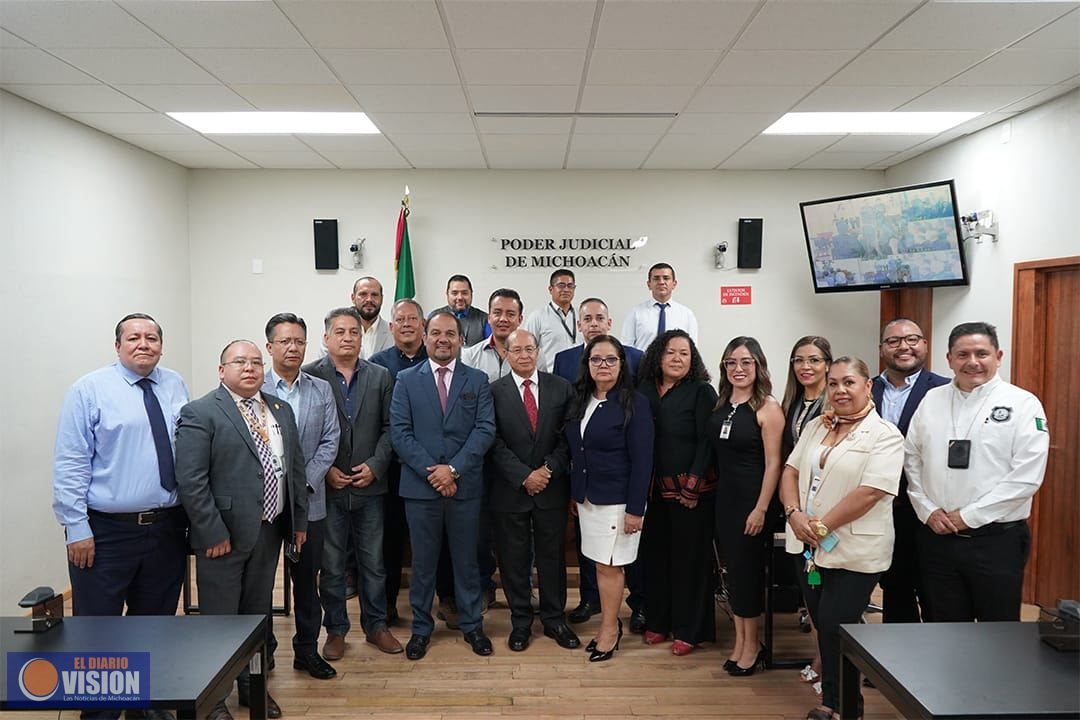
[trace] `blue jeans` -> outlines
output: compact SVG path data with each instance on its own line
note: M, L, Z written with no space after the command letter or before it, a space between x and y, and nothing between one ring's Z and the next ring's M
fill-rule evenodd
M345 573L347 539L351 536L356 552L357 567L356 571L360 592L362 629L369 635L386 626L386 579L383 560L384 500L382 495L361 496L347 493L334 493L328 499L323 558L319 588L324 611L323 623L329 634L345 636L351 627L345 600Z

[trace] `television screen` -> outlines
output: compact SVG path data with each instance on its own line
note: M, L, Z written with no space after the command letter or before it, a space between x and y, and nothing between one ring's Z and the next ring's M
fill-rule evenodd
M806 241L816 293L954 285L967 285L968 279L953 180L938 182L800 203Z

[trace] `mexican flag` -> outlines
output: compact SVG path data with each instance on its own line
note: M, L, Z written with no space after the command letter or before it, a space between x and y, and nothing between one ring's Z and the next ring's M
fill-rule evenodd
M411 250L407 222L407 218L409 214L409 189L406 185L397 224L395 258L394 266L396 274L395 302L400 299L413 298L415 294L415 285Z

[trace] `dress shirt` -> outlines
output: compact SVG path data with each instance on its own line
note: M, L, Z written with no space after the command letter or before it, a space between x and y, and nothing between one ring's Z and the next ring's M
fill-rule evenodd
M899 425L900 419L912 388L920 376L922 371L920 370L904 378L904 385L899 388L895 387L885 373L880 374L883 385L882 403L881 414L882 418L895 425Z
M659 318L659 302L651 298L633 307L625 319L622 332L622 343L636 347L644 351L656 337ZM696 343L698 339L698 326L696 318L689 308L672 300L668 300L665 316L667 330L680 329L685 330Z
M299 429L302 423L301 413L302 403L302 371L298 375L290 388L287 381L279 376L271 368L266 371L267 378L274 389L274 395L288 402L293 411L296 423Z
M179 505L177 490L168 491L161 487L156 451L141 387L136 384L142 377L117 362L78 379L67 392L61 409L54 455L54 513L65 530L68 544L92 537L86 509L112 513L137 512ZM180 410L189 400L187 388L178 373L157 366L148 376L170 433L174 431Z
M524 404L524 382L528 379L531 383L530 390L536 403L537 410L539 410L540 404L538 371L534 369L532 375L524 378L513 372L513 379L517 388L519 396Z
M912 418L905 444L905 471L908 481L908 495L920 520L925 524L934 510L939 508L947 512L959 510L964 523L975 529L990 523L1024 520L1030 515L1031 499L1042 483L1048 457L1049 441L1045 412L1038 398L1033 394L996 377L965 395L952 383L929 390ZM950 439L970 439L969 468L948 468L948 445Z
M261 392L257 392L252 398L255 402L256 417L260 419L268 431L269 444L271 451L276 458L277 501L274 512L270 514L270 518L277 518L284 509L285 505L286 481L284 468L286 468L283 436L281 428L275 416L269 412L263 399ZM242 419L247 423L245 416L246 409L242 409L245 398L223 385L235 403ZM249 427L249 431L254 442L255 432Z
M388 325L381 316L377 316L369 328L365 329L361 326L361 343L360 358L367 360L377 353L385 349L393 342Z
M522 327L534 335L539 345L539 354L537 364L538 369L547 372L552 372L555 354L575 345L578 341L578 332L576 326L576 314L572 306L566 315L550 300L545 307L534 311L528 316Z
M500 355L494 344L494 339L490 338L484 342L468 347L461 351L460 359L465 364L486 373L490 383L511 372L511 367L508 361Z
M392 381L396 381L396 377L400 371L413 367L428 359L425 346L421 344L415 354L411 358L396 346L391 347L372 356L370 362L385 368L389 371Z
M335 368L335 377L337 381L337 391L341 393L346 413L350 421L355 418L359 400L357 389L359 363L359 359L347 384L344 378L344 375Z
M457 361L453 360L448 364L444 366L440 365L433 360L429 359L429 365L434 378L436 393L438 393L439 375L438 369L445 367L447 371L445 375L445 382L448 394L452 383Z

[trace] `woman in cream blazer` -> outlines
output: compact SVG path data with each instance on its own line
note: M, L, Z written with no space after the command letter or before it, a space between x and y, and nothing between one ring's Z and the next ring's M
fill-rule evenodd
M866 364L857 358L843 357L834 361L828 372L827 386L828 410L807 425L787 461L781 481L781 496L787 517L786 546L789 553L797 553L798 575L817 634L822 661L822 704L807 715L810 720L829 720L839 704L839 625L858 622L882 573L890 567L894 540L892 509L903 465L903 439L898 429L877 415L871 397L871 378Z

